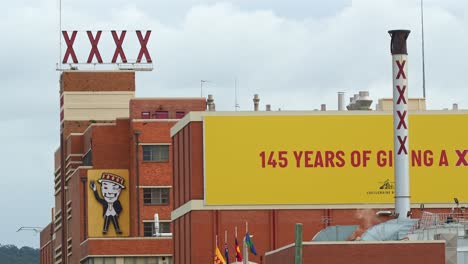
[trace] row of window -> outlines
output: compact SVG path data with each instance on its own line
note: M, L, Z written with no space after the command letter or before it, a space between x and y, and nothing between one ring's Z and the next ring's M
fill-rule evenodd
M168 256L167 257L163 256L157 256L159 257L154 256L148 257L139 256L137 257L96 257L90 258L80 263L85 264L115 264L119 263L128 264L172 264L172 257Z
M169 160L169 145L144 145L142 146L143 152L143 161L149 161L168 162Z
M143 191L143 196L144 204L147 205L167 205L171 202L169 201L170 189L168 188L144 188Z
M153 113L149 111L144 111L146 112L141 112L141 119L169 119L169 112L167 111L156 111ZM176 111L175 114L175 119L180 119L184 117L186 113L183 111Z
M169 145L144 145L142 146L143 152L143 161L147 161L168 162L169 160ZM92 150L88 151L86 155L82 158L83 166L92 166Z
M147 237L151 237L155 235L155 226L154 222L144 222L144 236ZM171 233L170 224L170 222L161 222L160 220L159 225L159 233Z

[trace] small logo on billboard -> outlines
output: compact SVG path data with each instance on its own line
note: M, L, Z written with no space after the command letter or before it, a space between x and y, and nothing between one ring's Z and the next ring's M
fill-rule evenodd
M379 189L383 189L388 190L392 189L393 190L394 188L394 184L387 179L380 187Z
M390 182L390 180L388 179L383 182L378 182L378 189L371 191L367 191L367 195L393 195L394 193L394 182Z

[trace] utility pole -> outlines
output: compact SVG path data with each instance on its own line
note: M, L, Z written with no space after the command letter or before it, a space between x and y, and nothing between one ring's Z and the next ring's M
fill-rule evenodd
M423 98L426 98L425 81L425 60L424 41L424 19L423 4L423 0L421 0L421 8L420 6L421 12L421 27L422 45L422 70L423 94Z

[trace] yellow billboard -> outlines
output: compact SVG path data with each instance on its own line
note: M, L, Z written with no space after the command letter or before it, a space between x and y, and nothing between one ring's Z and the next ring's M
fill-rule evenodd
M205 205L263 205L393 203L394 198L393 137L393 116L388 114L340 115L326 115L230 116L204 116L205 199ZM455 196L461 201L468 201L468 114L433 114L425 113L409 115L410 190L412 203L452 203Z
M88 237L106 237L129 236L130 226L129 222L130 218L128 180L128 170L122 170L111 169L107 170L88 170L87 215L88 213Z

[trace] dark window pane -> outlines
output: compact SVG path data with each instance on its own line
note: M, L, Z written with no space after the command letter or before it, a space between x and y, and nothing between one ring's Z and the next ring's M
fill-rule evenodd
M154 222L144 222L144 235L145 237L149 237L153 236L154 232Z
M160 222L159 227L160 230L158 231L161 233L171 233L170 230L170 222Z
M85 155L82 160L83 164L83 166L92 166L92 152L91 150L89 151Z
M180 119L184 117L185 116L185 112L179 111L177 111L176 114L176 119Z
M156 111L155 114L155 118L158 119L167 119L169 118L169 114L168 111Z
M145 189L143 190L144 192L143 196L144 198L144 204L151 204L151 189Z

